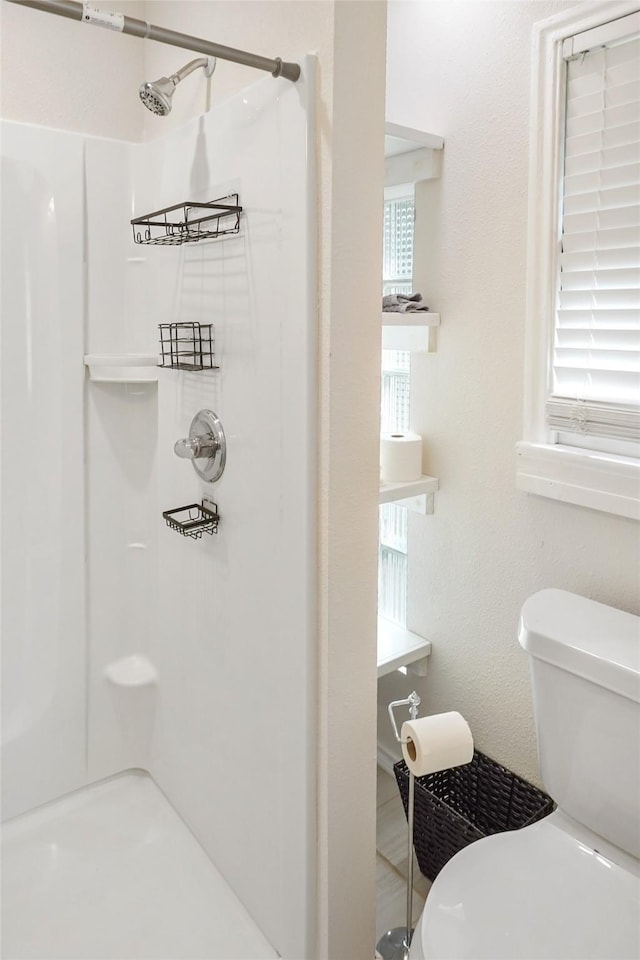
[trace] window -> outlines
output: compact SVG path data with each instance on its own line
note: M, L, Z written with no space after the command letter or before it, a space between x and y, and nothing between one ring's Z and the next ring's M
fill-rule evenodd
M401 625L406 626L407 604L407 509L394 503L380 505L379 517L378 611L380 615ZM414 196L412 187L406 186L385 189L383 248L383 294L412 293L414 217ZM410 430L410 354L404 351L382 350L381 433L388 433Z
M534 40L534 66L538 72L533 104L528 285L525 441L519 444L518 486L527 491L635 518L640 504L640 119L640 12L626 13L633 5L616 2L595 6L589 14L576 15L574 9L540 25Z
M415 212L414 207L414 192L407 193L407 186L385 189L383 252L383 295L398 293L411 294L413 270L413 241Z

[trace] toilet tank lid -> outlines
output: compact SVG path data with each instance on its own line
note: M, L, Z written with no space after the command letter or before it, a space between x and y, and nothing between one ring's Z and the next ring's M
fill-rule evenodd
M531 596L523 605L518 628L518 638L521 645L531 656L559 667L609 689L636 702L640 702L640 617L562 590L546 589Z

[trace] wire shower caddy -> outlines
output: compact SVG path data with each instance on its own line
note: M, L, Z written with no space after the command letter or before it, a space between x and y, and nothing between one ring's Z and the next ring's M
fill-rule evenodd
M212 324L178 322L174 323L159 324L160 367L193 371L198 371L210 369L218 369L214 352L214 329Z
M178 245L216 238L239 233L242 207L239 203L239 194L235 193L209 202L183 202L144 215L131 220L134 242L138 244L163 245Z
M194 503L162 512L163 517L168 527L181 535L195 539L200 539L205 532L210 535L217 534L220 517L217 504L205 497L201 504Z

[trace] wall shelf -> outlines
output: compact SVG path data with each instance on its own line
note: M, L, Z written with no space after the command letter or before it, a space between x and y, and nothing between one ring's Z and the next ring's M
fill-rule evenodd
M385 121L385 155L390 156L411 151L424 147L441 151L444 147L444 139L440 136L419 129Z
M401 667L411 667L411 672L421 676L426 676L428 658L431 653L432 646L431 641L421 637L405 628L382 617L378 617L377 654L377 674L378 678L393 672Z
M385 187L392 187L400 184L415 183L439 177L441 172L441 159L444 142L443 138L427 132L387 122L385 126Z
M439 479L424 475L420 479L413 481L388 483L380 482L379 504L393 502L405 507L410 510L425 515L432 515L434 511L434 494L439 488Z
M157 382L158 377L157 370L158 358L157 354L125 354L99 355L84 355L84 363L88 370L90 380L94 382L145 383Z
M440 314L426 311L415 311L406 313L382 312L382 349L401 350L411 352L430 352L432 348L430 335L430 331L440 325Z

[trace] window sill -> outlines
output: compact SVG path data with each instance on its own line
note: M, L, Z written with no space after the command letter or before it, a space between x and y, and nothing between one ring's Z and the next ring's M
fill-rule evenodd
M516 444L517 459L517 488L527 492L640 521L640 461L566 446L526 442Z

